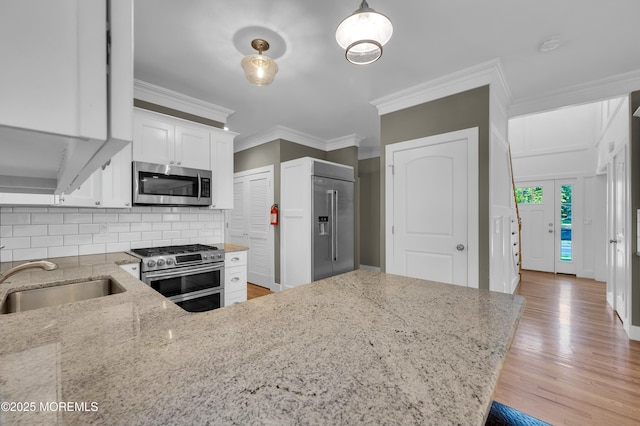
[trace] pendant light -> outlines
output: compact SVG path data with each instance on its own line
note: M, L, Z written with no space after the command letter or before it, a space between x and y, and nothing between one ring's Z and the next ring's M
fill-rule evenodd
M262 39L255 39L251 42L251 46L259 53L245 56L241 61L241 65L244 71L246 79L253 84L260 86L268 85L272 83L278 70L278 65L273 59L262 54L263 51L267 51L269 48L269 43Z
M367 1L363 0L359 8L341 22L336 31L336 40L341 47L345 50L345 56L348 61L355 64L362 65L370 64L380 58L382 54L382 46L388 42L393 32L393 27L389 18L369 7Z

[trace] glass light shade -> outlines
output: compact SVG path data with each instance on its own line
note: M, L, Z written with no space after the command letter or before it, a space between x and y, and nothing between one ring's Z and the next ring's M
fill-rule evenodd
M241 65L244 71L246 79L253 84L260 86L268 85L272 83L278 70L278 65L273 59L261 54L252 54L244 57L241 62Z
M363 6L341 22L336 31L336 41L346 51L345 55L347 60L355 64L369 64L379 59L382 54L382 46L386 44L392 36L393 28L391 21L385 15L381 14L370 8L363 1Z

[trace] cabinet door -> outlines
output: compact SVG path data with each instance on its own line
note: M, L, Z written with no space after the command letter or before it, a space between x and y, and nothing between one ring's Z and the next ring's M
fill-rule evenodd
M93 173L90 176L80 187L69 194L62 194L60 197L60 206L77 207L102 207L101 199L102 187L102 169L98 169Z
M175 158L176 164L183 167L210 170L210 134L207 130L181 126L175 126Z
M0 55L2 62L0 69L0 125L68 136L102 140L107 140L107 100L106 29L106 7L104 1L68 0L4 0L0 17Z
M173 164L175 157L175 126L157 119L151 118L145 113L139 113L136 111L134 118L134 127L133 160L159 164Z
M132 170L131 166L132 156L132 149L131 144L124 148L111 159L110 164L105 167L102 178L102 207L125 208L131 207L132 191Z
M213 142L211 146L212 150L212 159L211 163L213 176L213 186L214 188L212 208L219 209L233 209L234 196L233 195L233 169L234 165L233 140L233 136L222 137L212 134Z

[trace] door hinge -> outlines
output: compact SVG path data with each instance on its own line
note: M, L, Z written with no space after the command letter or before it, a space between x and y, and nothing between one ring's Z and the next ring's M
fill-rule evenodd
M394 234L394 227L392 224L392 234Z

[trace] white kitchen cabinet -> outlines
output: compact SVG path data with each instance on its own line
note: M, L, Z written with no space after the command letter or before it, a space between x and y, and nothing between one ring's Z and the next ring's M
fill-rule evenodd
M247 252L245 251L225 253L225 275L224 306L229 306L234 303L242 302L247 300Z
M139 280L140 278L140 263L131 263L129 264L125 264L119 265L121 269L125 270L127 272L133 276L135 278Z
M13 192L62 194L78 187L95 170L133 138L131 134L133 86L132 0L122 0L117 2L76 0L8 0L3 2L0 18L0 94L0 171L0 191Z
M62 206L108 208L127 208L131 206L131 181L132 177L131 168L131 145L124 148L111 159L89 177L78 189L67 195L64 194L60 196L59 203Z
M233 184L234 162L234 153L233 140L237 134L232 132L216 129L211 129L212 147L212 155L211 159L213 182L213 202L211 207L215 209L233 209Z
M134 109L134 129L133 160L159 164L174 165L184 167L210 170L211 145L209 127L188 121L141 109Z

